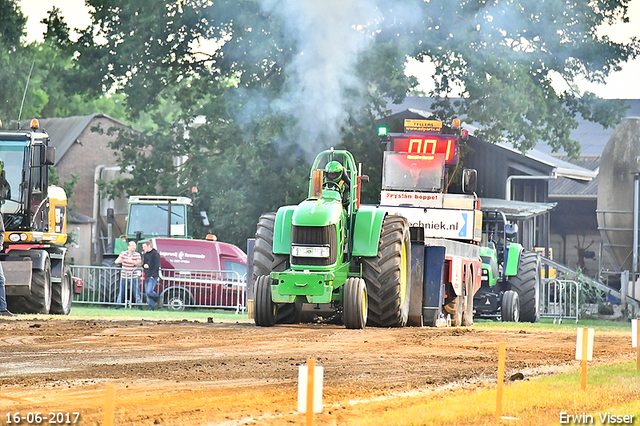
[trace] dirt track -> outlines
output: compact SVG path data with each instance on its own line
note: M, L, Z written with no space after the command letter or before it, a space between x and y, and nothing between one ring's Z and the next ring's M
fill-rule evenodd
M128 321L95 321L56 319L0 320L0 424L6 424L8 413L43 412L81 412L80 425L102 424L106 383L116 385L116 424L152 425L251 424L269 425L302 424L303 416L296 414L297 366L312 357L325 367L324 412L315 419L318 425L348 424L351 403L372 398L392 398L407 391L425 392L442 385L482 385L496 379L498 342L507 341L507 376L520 371L527 377L578 366L574 360L575 330L563 332L529 329L501 331L479 327L434 329L424 328L347 330L334 325L302 325L259 328L250 323L220 323ZM610 362L633 359L632 349L620 352L619 347L628 347L628 336L617 333L600 333L593 358Z

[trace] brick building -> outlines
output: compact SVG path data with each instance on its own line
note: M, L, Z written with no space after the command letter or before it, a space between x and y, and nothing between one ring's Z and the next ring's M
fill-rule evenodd
M116 162L115 152L108 144L115 139L115 135L107 133L109 129L115 127L129 127L125 124L104 114L91 114L93 115L40 119L40 125L50 136L50 144L56 148L56 157L55 168L61 183L72 181L73 174L79 178L69 201L69 210L76 215L70 215L69 231L75 244L69 244L69 256L74 259L75 264L89 265L101 258L106 226L104 220L105 200L101 200L97 190L96 179L108 180L108 175L120 174ZM113 207L126 210L126 200L111 202Z

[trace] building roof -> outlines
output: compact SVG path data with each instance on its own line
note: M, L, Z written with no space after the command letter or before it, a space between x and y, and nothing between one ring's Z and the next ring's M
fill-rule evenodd
M535 217L550 211L556 207L557 203L550 203L528 202L507 200L492 198L481 198L480 201L481 211L492 210L501 210L509 220L523 220Z
M550 155L535 149L532 149L523 155L526 157L555 168L555 176L559 177L587 181L594 179L597 175L597 173L581 166L567 161L568 156L559 157ZM508 150L521 153L508 144L501 143L496 145Z
M69 210L67 214L67 219L69 224L89 224L96 223L96 219L78 212L71 210Z
M99 113L82 116L76 116L61 118L44 118L39 120L41 128L45 130L50 135L50 144L56 148L56 164L60 161L73 144L91 123L94 118L106 118L121 126L126 127L127 125L107 115Z
M553 199L561 198L582 199L597 199L597 191L598 181L597 176L592 180L587 182L563 178L559 178L555 180L550 181L549 192L549 197ZM600 155L583 156L578 159L572 159L565 155L554 155L558 158L592 171L597 174L599 170Z

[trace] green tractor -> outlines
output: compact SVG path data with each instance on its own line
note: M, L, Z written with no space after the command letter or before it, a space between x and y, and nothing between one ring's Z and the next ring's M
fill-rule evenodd
M390 215L375 206L361 206L359 201L360 185L369 178L360 174L352 155L349 151L331 149L319 153L311 168L308 198L298 205L281 207L276 213L266 213L261 216L257 225L253 258L254 294L254 319L257 326L272 326L277 323L299 323L308 312L331 312L324 317L343 323L348 329L362 329L367 325L383 327L405 326L409 312L409 284L411 247L408 222L404 217Z
M539 322L539 291L541 275L541 263L537 253L524 251L523 246L513 241L517 233L517 225L509 223L504 213L496 210L485 210L483 214L482 244L480 251L482 262L482 285L474 297L475 316L482 318L499 318L503 321L510 322Z

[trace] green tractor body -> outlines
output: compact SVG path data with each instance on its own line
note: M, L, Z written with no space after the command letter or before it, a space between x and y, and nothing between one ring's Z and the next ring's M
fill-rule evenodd
M388 303L390 298L398 313L380 321L387 326L405 325L409 302L405 298L407 285L408 251L398 252L391 271L382 283L365 283L363 278L364 270L376 268L382 229L391 227L391 220L383 209L359 204L360 185L368 177L360 175L352 155L347 151L331 149L321 152L314 161L309 178L310 184L308 198L296 206L283 206L275 213L264 213L258 222L253 259L254 291L254 319L258 326L270 326L276 323L295 323L301 321L303 305L312 303L317 310L326 312L325 317L342 318L347 328L364 328L369 310L367 293L371 285L378 284L385 288L401 288L373 303ZM330 162L339 162L344 170L342 178L337 182L327 177L324 172ZM389 231L402 241L403 236L394 231Z
M538 306L539 300L539 287L541 270L540 261L536 253L525 251L522 245L513 241L517 232L517 228L510 224L503 212L495 210L484 210L483 215L483 234L480 254L482 261L482 284L480 290L474 295L475 316L483 318L499 318L504 321L515 322L524 321L535 322L539 320Z

